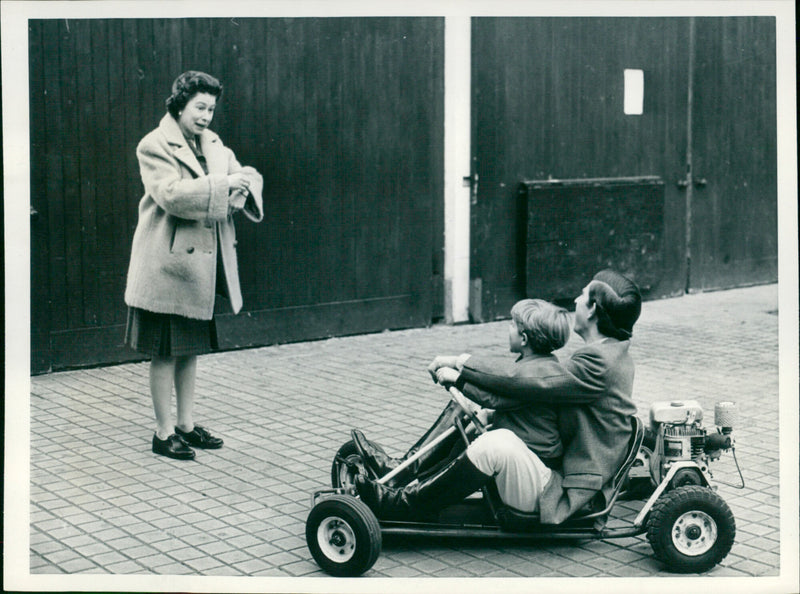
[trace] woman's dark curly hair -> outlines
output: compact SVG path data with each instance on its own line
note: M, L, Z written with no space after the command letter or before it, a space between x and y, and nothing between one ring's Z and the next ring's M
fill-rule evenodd
M178 76L175 80L172 86L172 93L166 100L166 106L168 111L175 119L179 119L179 114L184 108L191 98L200 93L207 93L213 95L218 99L221 97L223 88L218 79L206 73L198 71L187 71Z
M603 335L623 340L631 339L633 327L641 312L642 297L638 286L632 281L623 275L608 269L597 272L589 286L589 306L595 303L598 320L598 329Z

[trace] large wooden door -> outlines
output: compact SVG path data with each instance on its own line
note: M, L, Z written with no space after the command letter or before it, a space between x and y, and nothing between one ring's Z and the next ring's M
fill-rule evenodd
M574 257L576 244L586 252L601 256L617 221L616 201L608 201L610 211L587 210L580 225L566 226L558 250L549 244L547 254L528 254L530 224L546 224L547 217L537 217L517 191L521 181L540 189L561 179L585 188L588 201L597 187L590 180L660 179L663 184L662 200L652 203L652 212L660 217L661 232L660 253L642 259L652 267L638 276L648 297L678 294L690 289L729 287L777 279L775 104L775 20L767 17L681 18L474 18L472 28L472 128L473 175L478 185L471 210L472 317L483 320L506 316L514 301L526 296L526 288L544 286L529 275L547 276L553 269L568 275L563 263ZM644 76L642 113L625 113L625 70L640 70ZM625 258L600 258L594 266L625 264ZM579 286L586 278L575 278L565 285ZM586 276L581 267L573 267L574 276ZM690 165L695 172L691 182L686 182ZM552 227L537 236L552 236Z
M224 349L431 324L435 291L439 291L443 240L443 18L279 18L273 19L133 19L31 20L29 30L31 118L31 197L39 218L32 219L32 371L114 362L139 357L123 345L126 310L122 295L142 187L134 151L140 138L159 123L173 78L186 69L205 70L220 77L225 89L212 126L243 163L253 165L264 174L264 221L257 226L242 218L237 224L244 313L234 317L219 307L220 338Z
M478 176L477 198L472 208L472 272L475 288L474 310L485 320L507 316L512 303L526 295L526 286L542 286L529 276L548 277L555 269L567 275L564 263L575 256L573 246L581 244L583 252L603 253L619 213L597 211L579 213L581 224L565 228L570 234L559 238L564 253L549 248L550 261L529 257L525 222L548 221L527 211L528 200L517 192L521 181L546 183L566 179L590 193L597 190L594 183L580 184L580 180L602 179L601 185L615 184L614 179L658 178L664 181L660 201L652 205L662 227L656 261L660 268L647 275L647 292L653 296L681 291L685 282L683 195L672 181L683 175L686 140L686 66L688 62L687 19L651 18L473 18L473 139L474 171ZM624 113L624 69L642 69L645 73L644 111L639 116ZM538 260L538 270L526 270L526 261ZM576 278L562 286L580 285L586 278ZM573 275L584 275L583 269L573 268ZM552 229L544 229L542 235L552 234Z

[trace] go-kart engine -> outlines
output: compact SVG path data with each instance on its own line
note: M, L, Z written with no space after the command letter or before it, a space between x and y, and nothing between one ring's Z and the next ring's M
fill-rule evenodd
M663 454L664 463L666 463L678 460L689 460L699 458L705 451L706 430L693 425L691 426L665 426L663 440L664 445Z
M716 430L709 431L702 425L703 411L696 401L681 401L657 402L652 405L650 413L650 428L656 439L650 461L651 474L656 483L660 482L669 470L671 465L678 461L694 461L703 473L708 472L708 462L719 458L723 452L733 447L733 438L732 433L737 413L735 404L730 402L719 402L715 407L715 420Z

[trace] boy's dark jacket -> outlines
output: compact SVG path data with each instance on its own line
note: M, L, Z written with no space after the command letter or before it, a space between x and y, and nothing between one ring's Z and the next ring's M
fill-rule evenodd
M492 419L492 429L504 428L511 430L535 453L549 466L558 464L563 453L561 437L559 432L558 407L543 403L530 403L505 397L500 397L473 384L465 384L462 388L464 395L481 406L496 411ZM555 355L531 355L516 358L515 365L530 367L525 373L533 375L549 375L558 371L560 364Z

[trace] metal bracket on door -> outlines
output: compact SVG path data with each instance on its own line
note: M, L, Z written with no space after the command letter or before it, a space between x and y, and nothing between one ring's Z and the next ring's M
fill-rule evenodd
M681 189L687 189L691 183L694 187L701 188L707 186L707 179L703 178L696 180L691 180L688 176L687 178L679 180L676 183L677 187Z
M465 187L468 185L470 188L470 199L471 205L475 205L477 203L477 199L478 183L479 177L477 173L473 173L472 175L462 177Z

